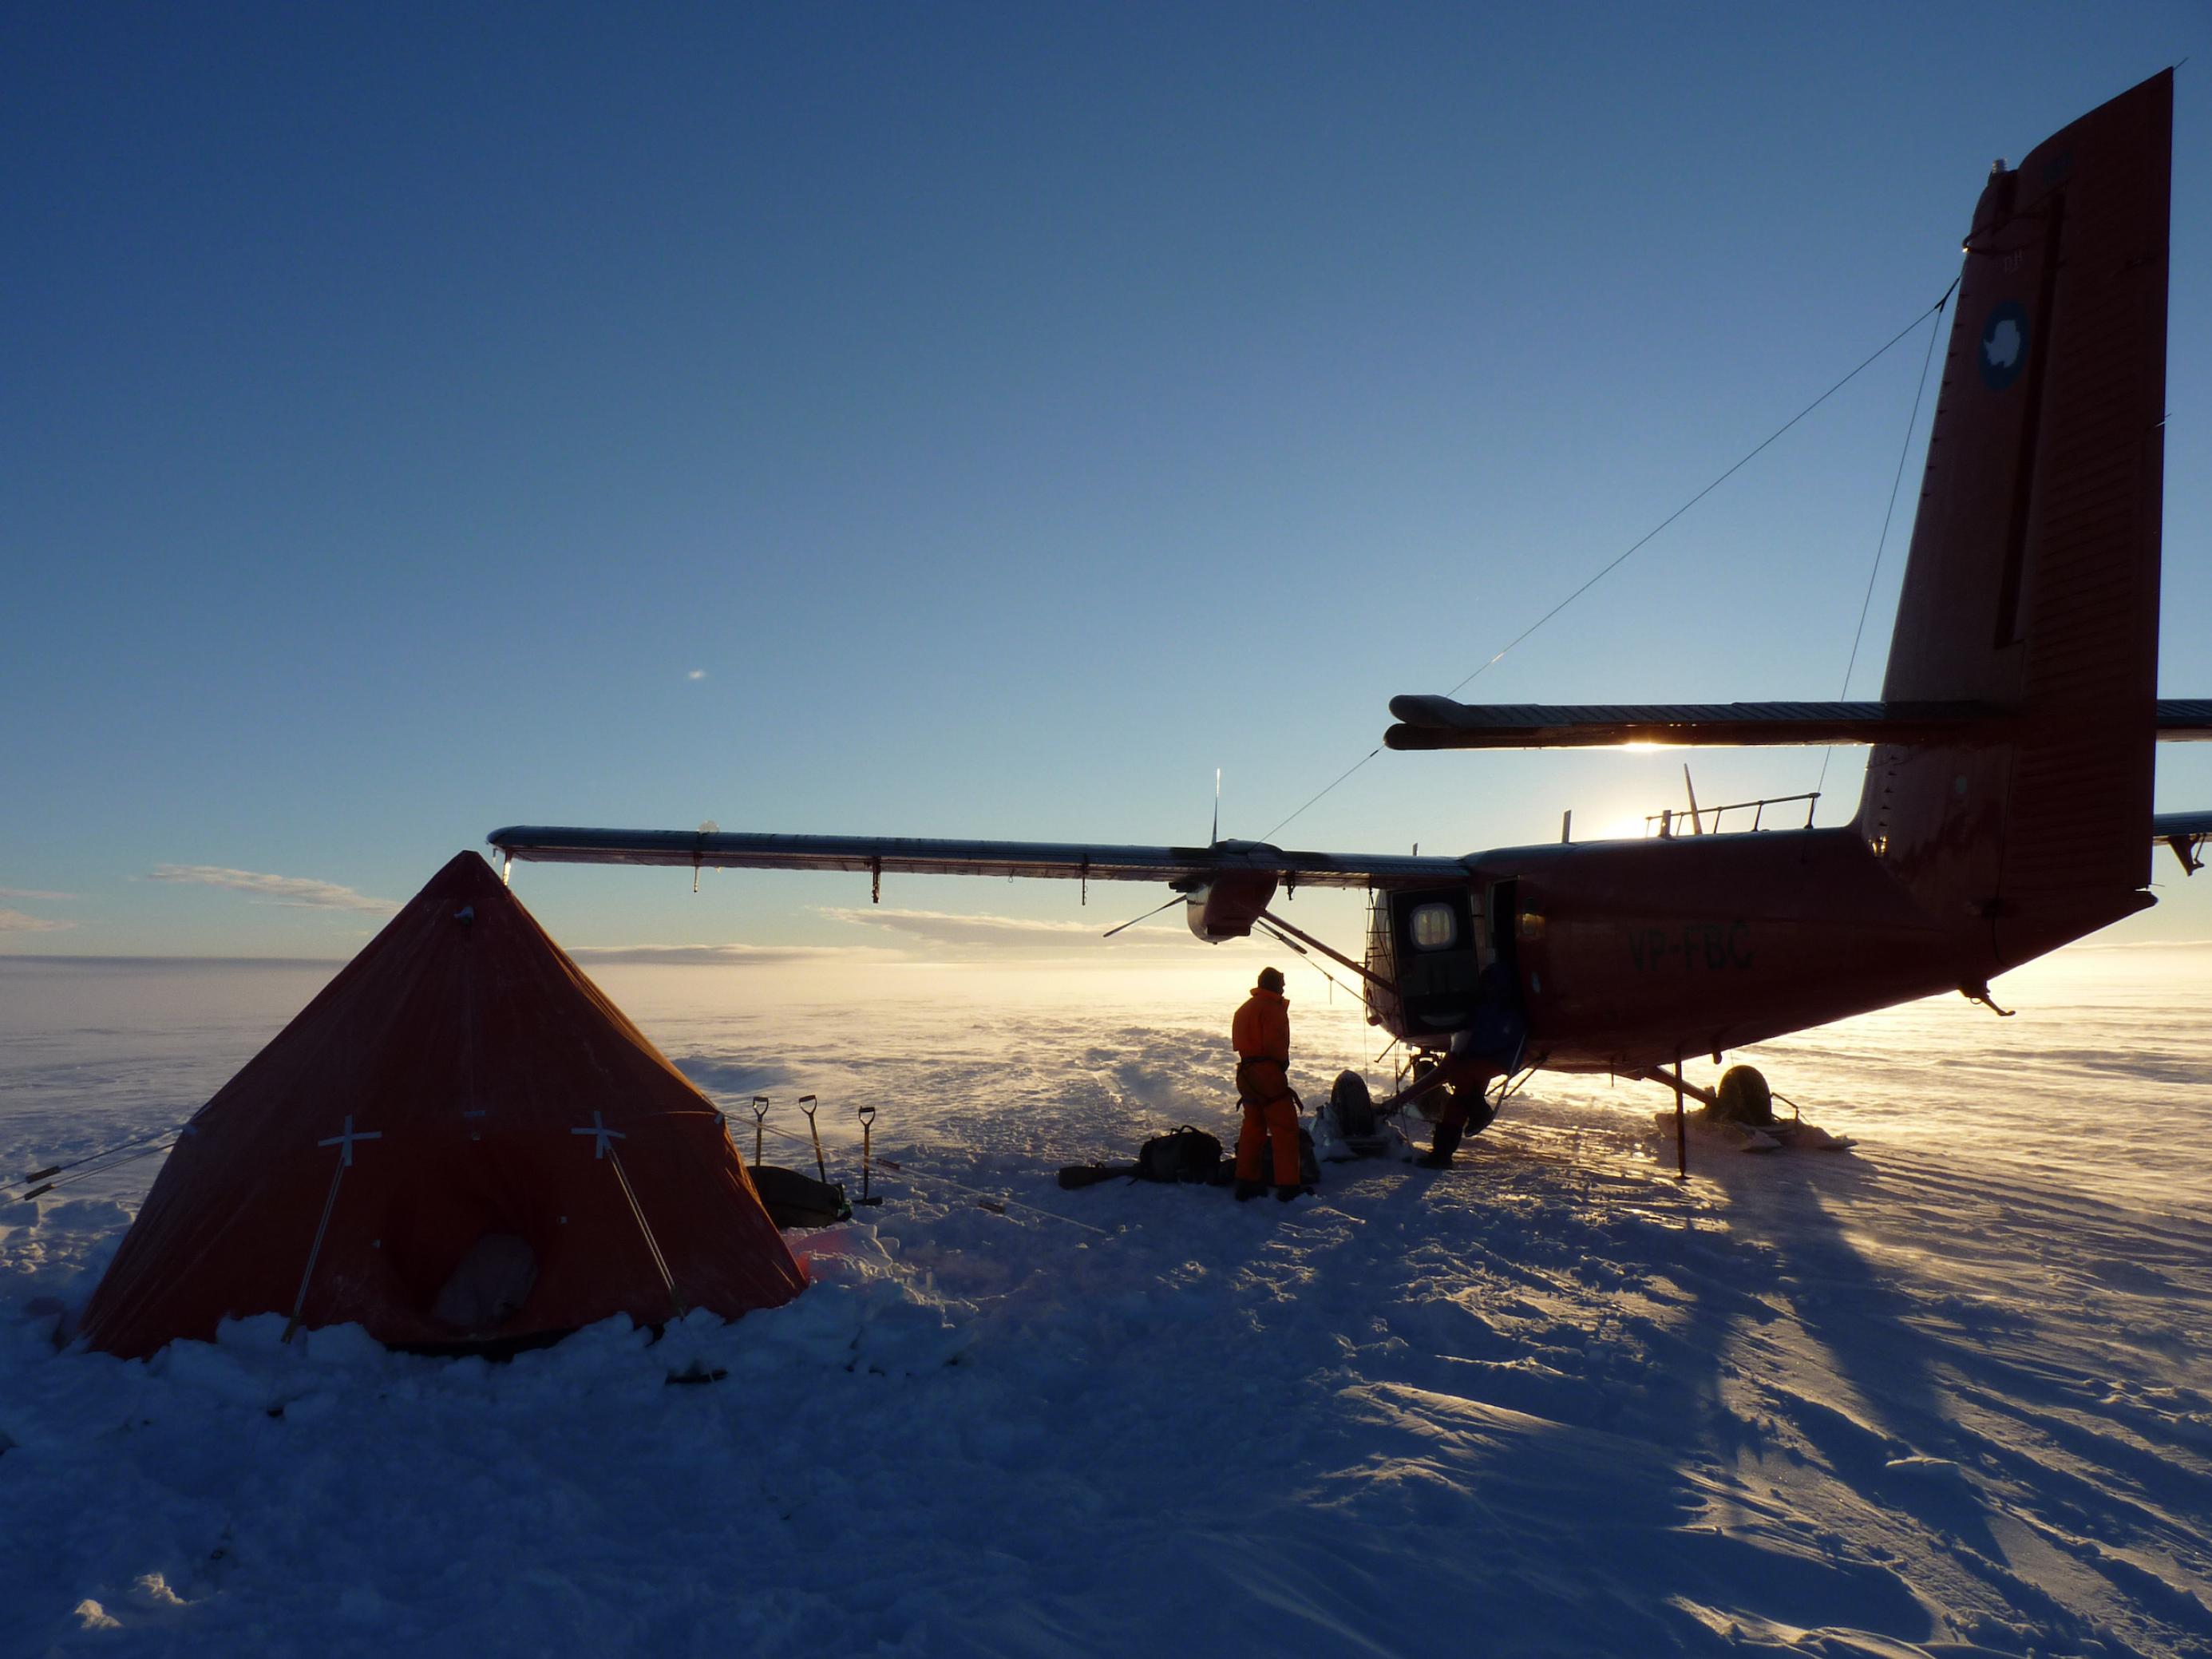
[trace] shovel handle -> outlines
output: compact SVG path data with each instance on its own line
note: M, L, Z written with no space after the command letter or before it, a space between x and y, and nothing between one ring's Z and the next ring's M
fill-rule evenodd
M798 1104L808 1121L814 1150L817 1159L818 1177L826 1184L826 1168L816 1115L818 1107L816 1096L810 1094L800 1097Z

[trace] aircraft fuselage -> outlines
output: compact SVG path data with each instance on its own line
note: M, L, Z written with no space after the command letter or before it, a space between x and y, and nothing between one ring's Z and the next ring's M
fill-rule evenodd
M1931 915L1853 828L1523 847L1488 851L1470 859L1468 887L1494 956L1506 959L1528 1024L1528 1061L1555 1068L1630 1073L1673 1062L1677 1055L1716 1053L1929 994L1979 988L2002 967L1990 916L1962 904L1955 915ZM1379 1023L1415 1044L1441 1045L1449 1030L1422 1028L1388 996L1376 1000ZM2083 934L2149 902L2134 895L2077 920ZM1394 971L1418 954L1401 939Z

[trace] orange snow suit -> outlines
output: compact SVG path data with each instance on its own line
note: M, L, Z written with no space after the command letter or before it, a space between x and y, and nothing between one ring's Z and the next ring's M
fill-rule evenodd
M1256 1182L1261 1179L1263 1146L1272 1141L1274 1182L1279 1187L1295 1188L1302 1184L1297 1115L1286 1079L1290 1036L1286 1000L1281 994L1256 987L1233 1017L1232 1042L1239 1057L1236 1080L1245 1114L1237 1144L1236 1170L1238 1180Z

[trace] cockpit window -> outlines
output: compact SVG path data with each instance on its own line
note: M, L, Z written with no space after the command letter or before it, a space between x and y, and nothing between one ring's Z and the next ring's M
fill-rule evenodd
M1445 902L1419 905L1411 912L1410 933L1416 948L1425 951L1449 949L1457 943L1457 925L1454 907Z

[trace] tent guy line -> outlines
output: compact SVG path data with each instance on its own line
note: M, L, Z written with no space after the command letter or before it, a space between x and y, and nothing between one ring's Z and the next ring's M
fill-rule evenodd
M21 1179L21 1183L28 1186L82 1167L148 1141L175 1134L185 1127L187 1123L180 1122L146 1131L105 1148L30 1171ZM64 1182L52 1182L52 1185L65 1185ZM37 1195L27 1193L26 1198Z

